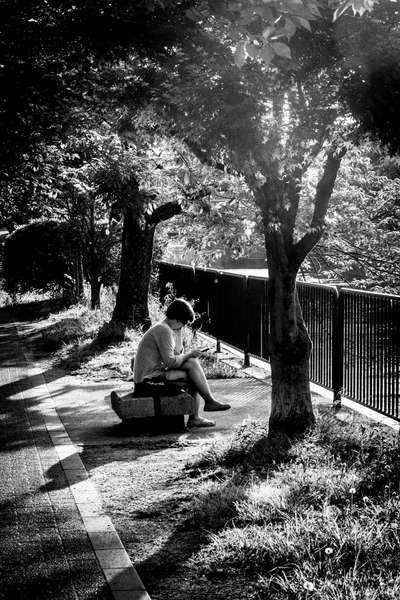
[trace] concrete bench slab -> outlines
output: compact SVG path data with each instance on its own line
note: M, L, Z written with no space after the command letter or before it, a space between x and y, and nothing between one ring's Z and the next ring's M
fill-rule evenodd
M194 412L196 405L195 399L189 393L185 392L172 396L148 397L136 397L133 392L121 391L123 392L113 391L111 394L111 407L121 420L138 430L158 429L167 430L180 430L185 428L184 415L188 415Z

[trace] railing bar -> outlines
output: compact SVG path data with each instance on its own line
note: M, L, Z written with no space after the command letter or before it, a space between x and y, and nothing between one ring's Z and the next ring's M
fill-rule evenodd
M373 297L373 301L374 309L373 313L374 315L373 323L374 341L374 348L375 352L374 361L374 379L373 377L374 385L374 397L373 395L374 402L374 406L379 407L379 383L377 377L378 372L379 374L379 363L380 355L379 351L378 334L379 330L378 319L377 302L376 297Z
M389 346L390 350L389 355L389 372L390 376L389 381L389 387L390 409L390 414L395 414L394 387L393 389L394 375L394 364L393 360L394 356L394 342L393 333L394 311L394 302L390 299L389 304L390 311L389 309L388 328L388 335L390 342Z
M396 339L395 335L394 326L396 313L396 302L392 300L391 303L391 320L390 318L391 326L391 390L392 406L391 413L397 416L397 404L395 384L396 374L396 363L395 359L396 351Z
M353 308L354 300L353 296L349 296L349 322L350 336L349 334L350 340L350 361L349 365L350 393L350 397L354 399L354 337L354 310Z
M367 403L370 404L373 396L373 371L374 351L373 342L374 344L374 339L372 322L373 306L373 300L370 296L368 299L368 363L368 375L369 379L368 386L369 393L368 394Z
M389 380L388 357L388 307L387 302L383 299L383 330L384 336L382 340L383 344L382 348L383 352L383 360L384 364L382 372L383 384L383 395L385 410L385 412L389 414L389 405L388 384Z
M396 365L394 374L395 378L395 391L396 413L396 417L399 418L399 405L400 399L399 395L400 373L400 314L400 302L396 300L396 308L397 306L396 315L396 319L394 320L395 330L395 334L394 338L396 342L396 350L395 354L396 360Z
M363 353L362 362L363 366L362 383L362 391L360 397L361 399L366 397L367 393L368 377L368 332L369 331L367 315L368 315L367 304L367 298L363 298L362 303L362 329L363 349Z

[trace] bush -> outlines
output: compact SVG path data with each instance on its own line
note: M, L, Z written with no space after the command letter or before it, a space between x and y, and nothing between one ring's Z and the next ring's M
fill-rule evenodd
M80 246L77 241L77 237L69 225L55 220L40 220L20 227L7 237L4 246L4 264L5 286L6 291L12 294L23 293L34 290L48 291L56 287L63 289L65 285L65 276L72 278L74 274L74 259L76 255L76 248Z

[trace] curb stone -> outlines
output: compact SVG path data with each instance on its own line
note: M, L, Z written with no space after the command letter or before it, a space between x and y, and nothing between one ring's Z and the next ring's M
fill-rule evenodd
M92 482L80 457L78 449L72 442L58 414L40 368L31 366L28 356L22 351L25 358L27 376L39 382L34 386L36 395L40 399L39 410L43 418L47 432L50 436L53 446L68 482L69 489L81 517L84 528L90 540L93 551L105 580L109 587L114 600L151 600L140 577L133 565L111 520L102 509L101 498ZM25 399L25 407L29 415L29 407ZM14 325L18 334L18 326Z

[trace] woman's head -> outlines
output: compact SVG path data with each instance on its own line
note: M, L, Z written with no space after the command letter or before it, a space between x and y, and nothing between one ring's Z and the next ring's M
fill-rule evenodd
M193 309L190 303L185 300L181 298L177 298L171 302L166 311L166 317L169 319L174 319L180 322L184 325L193 321L195 316Z

